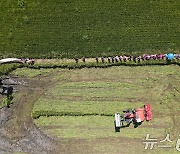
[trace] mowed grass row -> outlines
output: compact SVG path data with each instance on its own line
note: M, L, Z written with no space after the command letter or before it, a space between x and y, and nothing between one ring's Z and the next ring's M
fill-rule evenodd
M128 127L122 128L120 133L115 133L114 126L114 117L110 116L61 116L59 117L41 117L38 119L34 120L36 125L38 125L44 133L61 141L63 141L67 144L74 142L81 141L86 144L86 148L90 148L90 153L104 153L102 152L109 153L118 153L112 151L122 151L122 153L127 152L134 151L138 150L138 153L147 153L148 150L144 150L145 144L143 142L147 134L150 134L150 136L155 138L159 141L165 138L168 133L170 134L170 137L173 142L169 144L172 145L172 148L164 149L158 149L156 144L153 149L149 152L154 154L161 153L172 153L174 154L179 152L175 148L176 143L178 136L173 134L173 122L171 117L165 116L167 117L154 116L152 121L148 122L144 122L142 125L135 129L132 124ZM179 116L174 118L180 118Z
M145 122L140 126L136 129L133 129L133 125L129 125L131 126L123 129L121 129L121 133L115 133L114 124L114 117L110 116L62 116L60 117L39 117L41 118L35 120L35 123L47 133L48 135L53 136L60 137L58 138L75 139L79 138L82 139L93 139L109 137L126 137L132 139L137 139L141 138L141 139L145 138L146 134L149 133L153 136L155 136L158 138L162 137L168 132L172 130L171 124L172 125L174 124L173 123L170 117L154 117L153 121L151 122ZM179 116L175 117L179 119Z
M127 95L131 85L127 83L121 84L123 83L104 82L98 81L96 82L75 82L61 83L58 85L54 87L49 91L40 99L36 102L35 107L33 111L33 117L35 118L40 116L71 115L104 115L111 116L120 108L121 110L128 105L128 100L126 98L130 100L131 101L133 100L133 96L129 96ZM135 88L136 90L135 86L132 85L132 89L134 89L134 91L132 91L132 95L133 95L137 94ZM137 106L139 100L134 100L137 102L133 103L132 103L130 107L135 107L135 103ZM124 91L121 92L122 87L124 87ZM119 103L121 104L121 108L119 107ZM143 104L139 102L142 106Z
M180 35L179 26L180 22L179 17L179 10L180 0L153 1L141 0L136 1L132 0L117 0L113 1L109 0L74 0L63 0L59 1L53 0L46 0L46 3L42 0L37 1L31 0L22 0L14 1L0 0L0 7L1 28L0 43L0 56L7 57L11 56L12 57L18 56L18 57L61 58L65 57L70 58L86 56L88 57L116 55L117 54L141 54L145 52L150 53L171 52L178 52L180 48Z

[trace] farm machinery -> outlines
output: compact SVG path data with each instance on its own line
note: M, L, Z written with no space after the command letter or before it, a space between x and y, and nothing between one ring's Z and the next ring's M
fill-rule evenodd
M145 104L143 108L129 109L123 111L123 114L117 113L115 115L115 122L114 120L115 126L115 130L116 132L120 132L120 129L124 127L130 127L128 126L132 123L134 124L134 128L135 128L142 124L142 122L146 120L146 121L150 121L152 119L152 115L151 106L150 104ZM126 123L125 125L123 124Z

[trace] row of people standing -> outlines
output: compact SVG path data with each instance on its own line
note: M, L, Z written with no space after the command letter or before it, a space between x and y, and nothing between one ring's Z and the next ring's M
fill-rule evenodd
M96 57L96 59L95 57L96 63L102 62L103 63L107 62L110 63L125 62L130 61L130 62L132 61L136 63L138 62L139 63L142 61L157 60L165 60L180 59L180 54L173 54L169 53L171 54L151 54L153 55L144 54L141 56L134 56L136 55L130 56L132 55L128 56L116 56L102 57L104 56L100 57ZM86 62L86 58L84 57L82 57L82 61L85 62ZM75 58L75 62L78 63L79 61L79 59L77 58Z

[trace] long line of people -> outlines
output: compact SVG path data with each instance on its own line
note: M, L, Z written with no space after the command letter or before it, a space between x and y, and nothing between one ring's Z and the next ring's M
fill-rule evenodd
M100 57L96 57L95 59L96 63L102 62L103 63L107 62L110 63L125 62L129 61L130 63L131 61L136 63L140 63L141 61L158 60L170 60L174 59L179 60L180 58L180 54L174 54L170 53L168 54L151 54L153 55L144 54L141 56L134 56L136 55L130 56L132 55L128 56L124 55L125 56L116 56L102 57L104 56ZM86 62L86 58L84 56L82 59L83 62ZM77 58L75 58L75 62L78 63L79 61L79 59Z

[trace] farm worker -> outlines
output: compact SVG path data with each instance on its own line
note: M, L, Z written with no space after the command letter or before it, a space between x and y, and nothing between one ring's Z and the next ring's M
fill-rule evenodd
M98 57L96 57L96 63L100 62L98 61Z
M125 61L126 63L127 58L128 60L127 56L123 56L124 63Z
M163 54L163 58L162 56L163 59L167 57L167 54Z
M108 57L108 63L112 62L111 61L111 57Z
M174 58L178 59L180 56L178 54L174 54Z
M136 56L133 56L133 60L136 64Z
M159 59L163 59L163 55L161 53L158 57Z
M140 57L141 56L137 57L138 63L140 63Z
M85 57L82 57L82 60L85 64Z
M119 61L119 57L117 55L115 58L116 63L117 62Z
M157 56L158 55L153 54L155 55L150 55L150 58L154 60L156 60Z
M149 55L147 55L147 60L150 60L151 58L151 56Z
M110 57L112 58L112 63L114 63L115 59L115 57L114 56Z
M104 63L105 59L103 56L101 57L102 63Z
M132 58L131 54L128 58L129 62L130 60L131 62Z
M167 55L168 60L172 60L174 58L174 54L170 53Z
M122 62L123 58L124 57L120 56L119 57L120 62Z
M77 58L75 58L75 62L78 63L79 59Z

